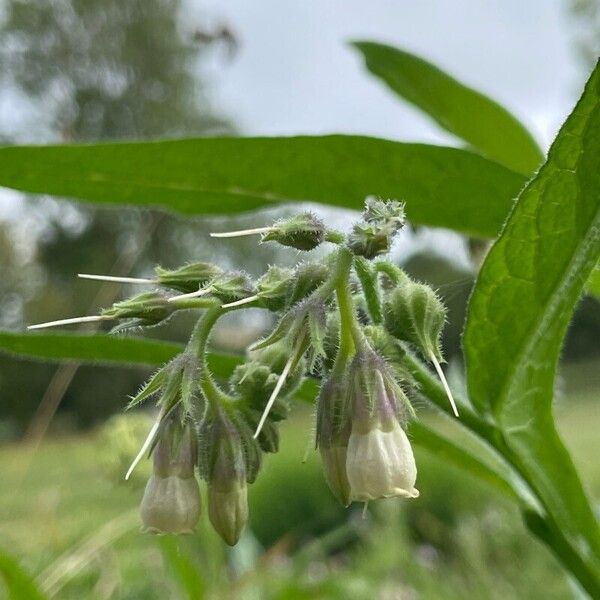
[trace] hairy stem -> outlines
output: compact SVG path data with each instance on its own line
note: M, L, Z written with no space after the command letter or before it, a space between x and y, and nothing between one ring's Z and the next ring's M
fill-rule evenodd
M355 270L364 293L368 311L373 323L377 325L382 323L382 317L381 304L377 282L377 275L370 263L363 257L356 257L354 261Z
M225 312L216 300L204 313L197 322L195 326L187 347L193 351L198 361L198 365L200 373L200 386L204 394L208 400L217 402L230 399L219 387L214 380L206 362L207 346L211 331L216 322Z

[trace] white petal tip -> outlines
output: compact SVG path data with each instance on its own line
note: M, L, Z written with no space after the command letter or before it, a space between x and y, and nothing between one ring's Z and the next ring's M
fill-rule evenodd
M255 295L246 298L222 305L222 308L230 308L234 307L239 306L253 302L259 298L257 295Z
M266 233L270 231L273 227L258 227L260 228L255 228L243 230L224 232L211 232L209 235L214 238L226 238L239 237Z

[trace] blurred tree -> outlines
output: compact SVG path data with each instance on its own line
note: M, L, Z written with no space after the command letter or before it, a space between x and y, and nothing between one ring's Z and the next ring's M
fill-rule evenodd
M2 139L28 142L75 141L191 135L217 135L232 131L230 124L212 112L196 72L208 46L221 41L231 49L233 39L227 27L219 26L215 32L205 31L182 17L183 3L179 0L42 0L38 1L8 0L0 5L0 80L8 109L16 115L26 112L28 117L18 119L22 126L16 129L11 115L2 125ZM72 280L75 272L81 269L83 256L90 272L108 272L115 268L125 271L145 266L138 260L143 248L145 261L179 262L187 252L173 238L183 225L171 217L136 211L100 211L50 199L33 199L25 205L15 203L9 224L0 229L0 262L3 274L0 284L0 319L3 326L21 326L25 314L30 322L89 311L93 302L109 304L116 287L105 287L102 299L95 296L96 287ZM63 408L71 409L83 423L122 407L125 394L134 389L141 375L126 373L111 377L112 402L107 402L102 371L81 368L66 395ZM36 408L52 370L47 367L0 358L0 394L9 400L2 403L0 416L10 414L23 424Z

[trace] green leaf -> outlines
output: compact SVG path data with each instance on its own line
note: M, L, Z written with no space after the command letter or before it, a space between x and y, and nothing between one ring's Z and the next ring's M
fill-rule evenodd
M46 598L38 588L34 580L19 564L16 560L4 552L0 551L0 576L2 577L8 593L8 599L13 600L43 600Z
M515 171L529 175L542 163L543 155L530 133L513 115L495 101L475 90L466 86L430 63L412 54L387 45L366 41L357 41L352 44L364 55L367 69L386 83L391 90L429 115L444 129L460 138L485 156Z
M492 450L481 442L477 442L479 451L475 453L438 433L429 426L421 421L412 421L410 427L411 441L429 452L438 459L451 464L467 472L490 485L517 502L533 510L534 506L530 495L523 486L523 482L519 481L508 465L501 464L498 458L493 466L480 457L491 454Z
M0 147L0 185L28 192L52 194L100 203L157 206L187 213L206 214L229 214L292 201L313 201L341 207L361 209L367 195L406 200L407 215L413 224L447 227L470 234L486 237L496 236L525 180L522 176L480 156L464 150L417 144L407 144L368 137L333 135L324 137L191 139L174 141L33 147Z
M0 353L31 359L54 362L74 361L89 364L108 364L125 367L146 366L160 366L172 359L184 349L183 345L175 343L141 338L123 338L105 334L67 333L57 334L51 333L43 334L0 332ZM214 374L219 377L227 377L240 362L242 357L220 353L210 353L209 364Z
M600 531L573 464L556 431L552 414L553 387L561 345L578 298L600 255L600 63L592 74L581 99L561 130L549 153L548 159L537 175L522 192L499 239L490 251L482 268L471 299L464 338L470 396L478 411L490 414L500 430L512 460L537 494L557 531L563 533L578 552L592 562L600 580Z
M147 339L117 337L105 334L56 333L36 334L31 333L23 334L0 331L0 352L11 354L20 357L51 361L74 361L95 364L118 364L126 366L143 365L159 365L165 363L181 351L183 347L178 344Z

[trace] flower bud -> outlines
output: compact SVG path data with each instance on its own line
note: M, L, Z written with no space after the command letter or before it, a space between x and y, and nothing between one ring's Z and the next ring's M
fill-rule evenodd
M396 338L412 343L417 346L428 360L433 356L439 360L442 359L440 344L441 333L445 322L446 314L446 308L431 288L425 284L417 283L407 278L396 287L388 294L384 304L384 320L386 329Z
M250 469L258 466L249 464L252 460L251 454L256 445L251 437L251 432L240 429L241 424L233 420L221 409L210 423L204 427L206 454L205 476L208 482L209 516L212 525L226 543L230 545L236 544L248 519L247 484Z
M234 480L228 487L222 489L214 484L209 484L208 493L209 519L214 528L228 545L235 546L248 520L249 513L246 482Z
M248 276L244 273L238 272L232 273L225 273L212 280L209 285L212 295L217 297L223 303L230 303L247 297L254 294L253 286Z
M389 252L394 236L403 226L405 221L404 204L393 200L384 201L376 198L368 198L365 203L365 209L362 214L362 221L356 224L348 238L348 246L354 254L370 259Z
M317 403L317 418L316 443L321 455L325 478L335 497L346 507L350 501L350 485L346 473L346 461L348 441L350 432L350 421L348 417L348 397L347 388L344 381L345 372L341 377L333 374L329 380L325 382L321 388Z
M350 487L350 500L367 502L378 498L397 496L417 498L418 492L414 487L417 472L411 446L401 424L405 419L405 413L410 406L406 397L394 378L389 366L377 353L369 348L359 351L350 368L351 397L352 403L351 431L348 442L346 462L346 473Z
M260 300L262 305L274 312L281 310L285 307L292 286L295 280L294 276L294 272L290 269L283 268L273 265L267 271L257 282L257 295Z
M177 534L192 533L199 519L201 506L199 488L194 472L196 457L196 447L195 438L190 425L186 424L182 429L174 419L166 423L153 452L154 471L146 486L141 505L141 514L144 530L149 533L168 534Z
M365 209L362 215L362 219L367 223L381 227L387 227L394 233L403 227L405 223L405 218L404 203L393 200L386 201L372 197L368 197L365 202Z
M168 300L166 296L158 292L147 292L114 304L110 309L102 310L102 316L114 319L134 319L133 325L155 325L168 318L173 312L175 308Z
M262 237L261 242L271 241L275 241L283 245L306 251L313 249L323 242L326 230L323 222L310 212L308 212L277 221Z
M325 302L317 296L313 295L298 303L282 317L272 332L264 339L254 344L250 350L260 350L278 343L287 344L288 350L288 357L293 356L293 371L296 368L302 356L308 351L308 367L311 371L317 362L325 356L324 343L327 320L327 308Z
M348 246L356 256L362 256L367 259L372 259L377 256L385 254L390 251L392 239L391 233L386 226L380 227L367 223L357 223L354 227L348 238Z
M303 263L297 266L294 273L294 284L288 304L292 306L301 300L307 297L321 285L327 278L329 271L327 267L321 263L309 263Z
M211 280L223 273L218 266L203 262L197 262L188 264L174 270L168 270L160 267L156 267L155 271L158 282L163 286L186 293L194 292Z

